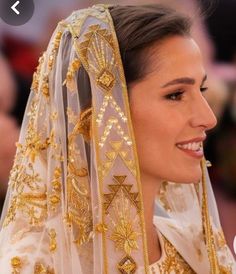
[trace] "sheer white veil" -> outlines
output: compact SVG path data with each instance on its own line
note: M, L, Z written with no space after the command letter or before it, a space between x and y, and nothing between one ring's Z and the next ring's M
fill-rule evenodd
M19 273L95 274L104 273L149 273L141 187L137 154L130 115L127 88L116 35L109 9L102 4L90 8L73 12L71 16L59 23L51 39L48 48L39 61L39 65L35 74L22 126L13 168L9 180L9 187L2 215L0 227L0 274ZM206 167L206 162L202 160L203 180L197 185L176 184L171 182L163 183L161 197L157 199L159 219L164 223L169 220L184 230L189 231L186 235L198 235L205 248L211 273L233 273L233 259L224 241L215 201Z

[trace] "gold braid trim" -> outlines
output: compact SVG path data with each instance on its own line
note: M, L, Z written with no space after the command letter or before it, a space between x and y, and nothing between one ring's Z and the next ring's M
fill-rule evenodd
M206 185L206 179L204 167L206 166L206 162L204 158L201 162L202 176L202 187L203 191L202 198L202 217L203 227L204 239L207 246L207 250L210 263L211 270L211 274L221 274L218 260L216 252L216 247L215 247L213 231L211 224L210 219L208 208L208 203Z

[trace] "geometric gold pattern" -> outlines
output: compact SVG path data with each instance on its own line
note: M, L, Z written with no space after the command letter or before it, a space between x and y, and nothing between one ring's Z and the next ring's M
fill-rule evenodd
M136 264L132 257L130 256L125 256L119 263L118 265L118 269L120 273L125 274L131 274L135 273L135 272L137 268Z
M104 203L105 213L108 214L108 210L114 199L119 191L122 189L124 193L127 197L134 205L136 208L138 212L140 212L141 206L140 207L139 193L137 192L131 192L132 186L132 184L125 184L124 182L127 176L125 175L114 175L113 178L115 184L109 184L108 186L111 191L110 193L104 194L103 193L105 202Z
M109 171L112 167L114 162L118 156L119 156L131 172L135 177L136 175L136 169L134 161L130 160L129 158L128 151L124 149L122 149L123 143L123 141L110 141L111 150L106 152L106 156L107 160L103 162L99 169L99 174L100 172L101 177L105 177L108 173Z
M113 88L115 80L115 78L113 74L109 71L105 69L101 71L97 78L97 84L104 89L104 90L109 91Z

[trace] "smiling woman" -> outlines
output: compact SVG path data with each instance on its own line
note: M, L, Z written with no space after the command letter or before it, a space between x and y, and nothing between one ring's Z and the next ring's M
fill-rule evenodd
M208 105L201 92L203 84L206 79L203 63L199 49L195 42L190 37L173 36L162 41L161 45L157 45L152 48L153 53L149 61L151 72L143 78L141 82L136 82L130 85L130 101L132 118L140 162L140 169L146 174L152 175L155 182L159 179L160 183L166 180L181 183L199 182L202 174L200 164L203 154L200 144L206 138L206 131L212 128L216 125L216 119L212 111ZM161 63L156 70L154 65L159 62ZM157 159L161 154L161 161ZM159 184L154 183L155 187Z
M206 274L235 273L235 262L225 242L207 171L207 162L204 158L202 144L206 137L206 131L216 126L216 120L202 93L206 88L206 73L199 48L190 35L190 20L172 10L159 5L143 6L113 6L97 5L87 9L76 11L68 18L59 23L53 35L48 48L40 60L33 82L14 165L11 174L8 194L2 218L0 237L0 274L19 273L95 274L192 273Z

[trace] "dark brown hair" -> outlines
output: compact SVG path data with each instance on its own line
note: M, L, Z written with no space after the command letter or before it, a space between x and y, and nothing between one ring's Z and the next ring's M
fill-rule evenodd
M125 73L127 85L131 84L131 83L142 79L147 73L147 64L149 60L150 54L149 50L154 43L157 44L165 39L165 38L176 35L186 36L190 36L191 21L190 18L162 5L155 4L153 5L131 6L114 6L109 8L110 10L119 44L121 56Z

